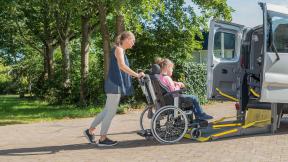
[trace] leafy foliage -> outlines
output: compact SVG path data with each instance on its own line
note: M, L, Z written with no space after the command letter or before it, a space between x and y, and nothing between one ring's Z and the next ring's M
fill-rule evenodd
M9 76L9 72L11 68L12 67L6 66L4 66L3 62L0 58L0 94L10 93L9 92L9 84L13 83L12 82L12 79L10 75Z
M104 60L101 32L99 24L99 12L96 6L100 1L107 10L106 23L108 27L110 40L114 40L116 33L116 17L123 14L126 28L136 34L136 43L134 49L126 51L133 70L140 69L149 69L155 57L165 57L170 59L176 64L175 80L181 80L185 82L189 88L190 92L197 95L204 103L206 73L204 65L196 65L190 62L193 57L192 52L197 49L201 49L203 40L202 32L208 29L208 22L211 18L231 20L231 13L232 9L227 5L226 0L191 0L192 6L186 5L184 0L129 0L125 1L99 0L94 1L86 0L62 0L58 1L52 0L30 0L22 1L18 0L12 1L6 0L2 0L0 8L0 56L1 60L0 69L0 93L4 93L5 88L10 87L14 90L9 92L22 94L27 93L46 100L50 103L78 104L81 75L81 37L81 16L90 16L93 27L90 44L89 68L88 83L88 102L91 104L102 104L105 97L103 89L104 75L103 67L104 65ZM59 47L59 40L61 40L61 33L66 36L72 33L68 43L69 56L71 60L71 68L69 71L71 84L71 88L68 94L65 93L62 85L63 69L63 56ZM46 56L45 51L49 45L55 47L55 52L51 54L55 75L52 79L46 80L44 76ZM137 83L135 81L136 95L131 98L126 98L125 102L132 104L144 95L137 88ZM66 26L69 30L65 30Z
M188 94L192 94L197 96L202 104L207 102L207 96L206 98L207 91L207 87L206 83L207 79L206 77L207 73L207 66L204 64L199 64L192 62L187 62L183 64L183 69L180 70L183 72L179 72L180 78L179 80L183 82L186 86L188 91L187 92Z

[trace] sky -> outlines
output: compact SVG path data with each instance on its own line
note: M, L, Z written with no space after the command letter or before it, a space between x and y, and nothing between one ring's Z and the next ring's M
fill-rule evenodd
M262 11L259 5L258 6L258 2L265 2L275 4L288 6L288 0L243 0L227 0L227 4L232 7L235 11L232 14L232 22L239 24L244 25L247 27L254 27L258 25L262 24ZM185 0L187 4L191 3L191 1L189 0Z
M262 11L259 5L258 4L259 0L227 0L227 4L232 7L235 11L232 14L232 22L244 25L249 27L253 27L262 24L263 20L262 19ZM263 0L260 2L265 2L279 5L283 5L288 6L288 0Z

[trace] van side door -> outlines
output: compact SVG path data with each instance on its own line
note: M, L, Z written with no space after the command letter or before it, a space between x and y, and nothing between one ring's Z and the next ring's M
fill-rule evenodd
M220 21L211 20L210 25L209 38L208 42L207 73L207 90L208 94L207 95L208 99L230 100L226 97L223 97L219 92L219 90L224 93L234 98L237 98L238 89L237 86L239 72L239 68L240 52L242 35L244 26L242 25Z
M279 103L288 103L288 8L283 6L273 5L274 4L259 3L263 11L264 20L263 24L264 28L264 42L263 57L262 59L263 63L261 81L262 79L261 90L261 94L260 101L264 102Z

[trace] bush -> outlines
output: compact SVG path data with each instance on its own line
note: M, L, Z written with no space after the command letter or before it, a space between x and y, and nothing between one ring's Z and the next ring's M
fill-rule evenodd
M9 72L11 69L11 67L7 66L5 66L2 62L0 58L0 94L14 93L13 88L11 91L11 86L13 82L12 78L9 76Z
M207 68L206 64L200 64L193 62L187 62L183 64L182 65L182 69L179 70L179 81L182 81L186 86L188 91L187 92L188 94L192 94L197 96L198 97L201 104L206 103L207 103L207 84L206 86L207 78L206 79L207 72Z

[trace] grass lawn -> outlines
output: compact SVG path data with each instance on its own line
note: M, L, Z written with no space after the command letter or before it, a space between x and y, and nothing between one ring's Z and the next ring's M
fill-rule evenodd
M50 105L46 102L37 100L29 99L21 99L15 95L0 95L0 126L12 124L18 124L35 122L44 121L48 121L67 118L75 118L90 117L94 116L101 111L102 106L96 107L81 108L71 105Z
M34 122L49 121L63 119L70 119L77 118L92 117L96 115L97 113L101 112L103 106L80 108L74 105L50 105L46 102L38 100L27 98L21 99L16 95L0 95L0 126L6 125L30 123ZM128 109L140 109L144 108L145 104L143 103L139 103L135 104L121 104L118 109L117 113L124 113ZM211 101L206 104L214 104Z

